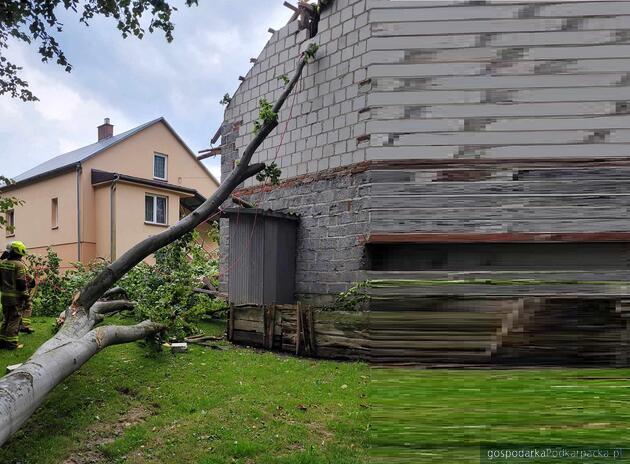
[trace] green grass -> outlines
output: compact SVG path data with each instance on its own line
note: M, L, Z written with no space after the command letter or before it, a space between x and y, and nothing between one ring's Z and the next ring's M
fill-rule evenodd
M192 345L189 353L174 355L169 353L155 354L135 343L108 348L95 356L77 372L53 390L46 402L23 428L0 451L0 464L60 463L69 457L98 459L102 462L121 463L355 463L364 462L364 438L366 434L367 411L359 406L365 400L369 369L363 364L308 360L223 345L224 351ZM0 352L0 370L26 359L50 334L51 318L35 318L36 335L20 337L26 348L18 352ZM222 333L224 325L203 324L206 333Z
M0 452L0 464L58 464L72 456L79 462L128 463L277 463L286 464L386 462L463 464L479 462L479 444L564 445L627 445L630 441L630 369L445 370L371 369L363 364L308 360L220 344L224 351L191 345L189 354L153 354L136 343L107 349L95 357L51 393L46 403ZM51 319L35 318L36 335L21 338L27 347L19 352L0 352L0 369L23 360L48 336ZM222 333L224 326L204 324L206 333Z
M373 407L371 421L371 454L376 462L479 463L479 444L510 445L619 446L630 447L630 369L547 369L525 370L398 370L380 369L372 373L369 391ZM512 461L506 462L586 462L578 460L542 460ZM630 462L630 455L625 460L615 462Z

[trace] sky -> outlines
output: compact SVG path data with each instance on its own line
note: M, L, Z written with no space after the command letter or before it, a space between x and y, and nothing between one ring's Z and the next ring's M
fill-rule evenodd
M59 10L64 32L56 35L73 68L70 74L54 63L42 63L35 47L12 42L6 56L16 64L24 67L23 75L40 101L26 103L4 95L0 97L0 173L9 177L19 174L54 156L96 142L97 126L109 116L116 134L163 115L194 152L210 146L210 140L222 122L223 108L219 102L225 93L233 94L239 83L238 76L246 74L251 65L249 58L258 56L270 36L268 28L280 28L288 21L292 12L282 5L282 0L199 0L199 6L188 8L180 0L173 0L179 9L174 15L174 41L169 44L160 32L148 34L141 40L133 38L122 39L113 19L95 18L88 27L78 22L78 16ZM220 178L219 159L205 162L216 177Z

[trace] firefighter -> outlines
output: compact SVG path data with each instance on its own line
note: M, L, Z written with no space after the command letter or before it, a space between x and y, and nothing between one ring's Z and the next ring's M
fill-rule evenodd
M0 261L0 283L1 299L4 318L0 332L0 348L13 350L24 347L18 343L18 336L21 316L21 312L25 305L30 305L30 294L28 288L28 277L26 266L21 260L26 254L26 247L21 241L15 241L10 244L10 248L7 259Z
M34 329L31 327L32 305L32 300L34 289L36 285L35 280L33 276L27 274L28 284L30 296L28 303L24 307L21 315L19 332L21 333L30 334L34 333ZM9 242L6 246L6 248L0 256L0 260L8 259L9 253L13 242Z

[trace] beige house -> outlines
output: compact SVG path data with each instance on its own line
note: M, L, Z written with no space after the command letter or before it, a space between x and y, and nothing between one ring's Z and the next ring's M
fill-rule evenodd
M55 157L16 177L16 183L3 189L3 193L13 195L25 203L7 214L7 221L14 226L14 232L6 232L7 240L22 240L31 252L42 255L50 246L59 254L66 266L73 261L88 263L97 258L114 259L142 239L156 233L177 222L183 214L192 210L217 189L219 183L182 140L164 118L159 118L115 136L108 118L98 129L98 139L95 143Z

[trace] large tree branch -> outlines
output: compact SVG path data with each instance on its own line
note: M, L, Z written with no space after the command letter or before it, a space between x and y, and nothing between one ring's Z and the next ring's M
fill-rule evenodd
M259 131L244 151L239 164L220 185L213 195L194 211L169 228L136 244L94 277L79 293L65 313L65 320L60 330L37 350L34 355L19 368L0 379L0 446L19 428L43 402L49 391L80 367L96 353L107 346L140 339L163 330L164 326L148 321L132 326L108 326L93 328L105 315L128 306L120 301L97 301L102 297L110 298L121 293L118 289L107 290L136 265L156 251L192 231L199 225L218 212L220 207L243 181L255 175L266 167L263 163L250 164L253 155L267 137L278 126L277 118L264 121ZM292 79L272 109L277 115L298 82L307 63L307 58L302 55Z

